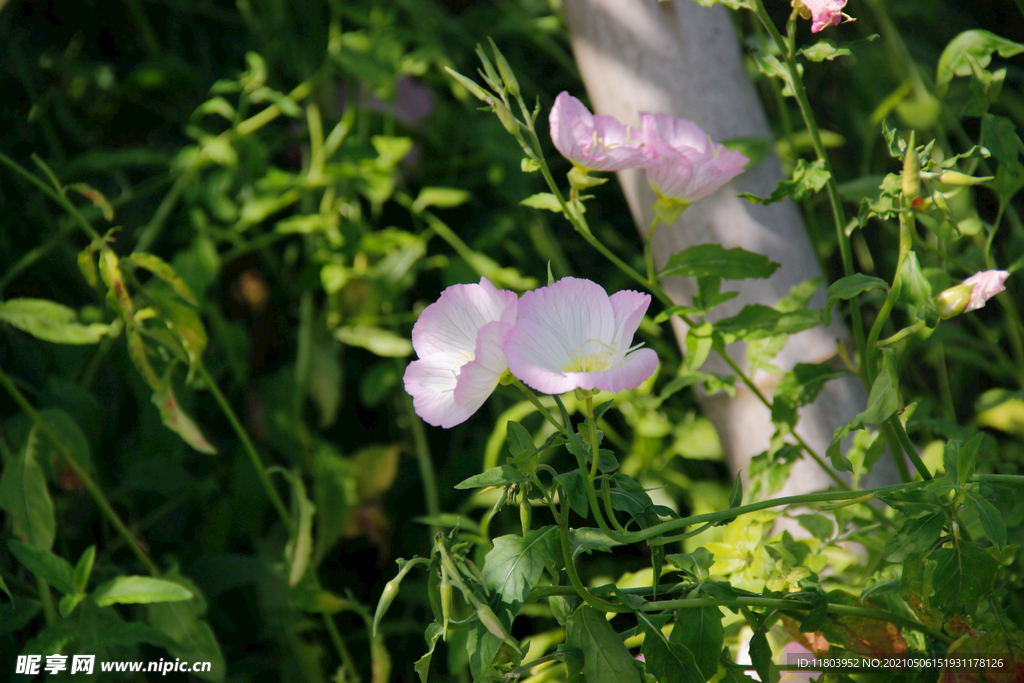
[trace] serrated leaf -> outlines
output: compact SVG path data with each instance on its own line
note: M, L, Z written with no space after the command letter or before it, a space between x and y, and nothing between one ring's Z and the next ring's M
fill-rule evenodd
M139 576L124 576L116 578L97 588L91 596L97 605L156 603L190 600L194 594L177 583L157 578Z
M744 307L737 315L717 321L714 325L715 332L727 337L726 342L737 340L751 341L781 334L792 334L815 327L821 323L817 311L802 309L790 312L782 312L760 304L752 304Z
M630 653L602 613L589 606L583 605L566 622L566 644L581 651L583 655L582 674L587 683L641 683L641 678Z
M936 562L934 573L932 579L934 589L933 604L946 614L965 613L969 614L973 613L979 599L991 592L998 567L998 562L975 543L961 540L954 547L935 550L928 557Z
M975 29L962 32L951 41L942 52L938 62L936 74L936 93L941 97L945 96L953 76L970 76L973 72L971 60L984 69L991 61L992 55L997 52L1005 59L1024 52L1024 45L1008 40L988 31Z
M714 563L714 556L710 551L703 547L698 547L692 553L680 554L670 554L665 558L674 564L683 571L692 575L701 581L708 578L710 568Z
M8 545L12 553L21 564L35 575L44 580L61 593L68 594L78 592L74 586L73 571L70 565L67 561L52 553L47 549L40 549L10 538Z
M60 344L85 345L98 343L111 330L110 326L102 323L82 324L77 321L77 313L69 307L45 299L19 298L0 303L0 322L5 322L41 340Z
M795 201L801 201L806 197L821 190L827 183L831 176L825 168L824 161L820 159L810 163L800 158L790 180L778 181L776 188L767 198L761 198L749 193L742 193L737 196L747 199L752 203L759 203L766 205L782 201L788 197Z
M646 615L639 613L638 617L641 629L645 635L641 651L644 656L647 670L661 683L704 683L707 679L699 668L692 652L678 642L670 642Z
M661 277L674 276L714 276L724 279L769 278L780 266L763 255L750 252L738 247L727 250L719 244L713 243L693 246L671 255L660 274Z
M532 531L524 536L514 534L498 537L493 540L494 547L486 555L482 571L486 586L496 592L505 603L522 603L529 592L538 582L545 567L554 567L559 560L557 526L546 526Z
M979 433L965 443L957 439L950 440L945 446L943 456L944 464L947 477L957 485L963 485L967 483L970 476L973 472L975 457L984 435Z
M592 528L569 529L569 541L573 560L581 553L589 553L593 551L610 552L612 548L623 544L609 536L602 529Z
M532 208L541 209L559 213L562 211L561 206L554 195L550 193L537 193L520 201L520 205Z
M885 549L885 558L892 562L902 562L908 555L929 550L940 538L944 525L948 518L944 511L938 511L933 513L905 521L898 533L892 536L886 544Z
M866 424L881 425L898 409L898 382L894 358L887 350L883 350L883 360L881 370L872 385L866 409L854 419Z
M986 535L993 544L1002 551L1006 547L1007 539L1007 527L1003 515L993 504L981 497L968 492L966 499L969 506L973 507L978 516Z
M828 287L826 294L827 298L826 304L822 311L822 322L827 326L831 324L831 312L839 300L850 299L865 291L878 288L888 291L889 287L888 283L879 278L869 276L858 273L851 276L840 279Z

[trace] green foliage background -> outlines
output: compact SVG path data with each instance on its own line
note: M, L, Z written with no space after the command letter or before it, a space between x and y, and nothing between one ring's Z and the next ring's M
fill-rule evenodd
M564 275L586 275L612 291L628 285L557 216L518 205L543 187L539 175L520 172L522 149L442 68L474 73L476 44L491 36L510 62L529 101L537 97L545 114L558 91L583 92L556 8L542 0L475 3L266 0L179 2L70 3L14 0L0 11L0 152L34 173L37 154L65 187L81 183L110 201L112 221L82 193L68 195L100 233L117 226L111 247L124 259L137 247L170 263L199 301L193 313L142 264L124 279L137 303L177 322L176 337L143 320L155 381L148 384L121 338L86 346L45 343L5 325L0 364L92 475L167 579L191 585L204 597L187 603L185 617L165 605L71 608L80 651L114 659L158 659L172 638L182 656L220 661L217 680L328 680L340 662L368 677L373 649L364 621L395 571L394 558L428 554L433 530L453 526L456 513L478 518L496 499L453 488L504 453L504 433L491 431L499 416L522 421L520 396L503 387L472 420L450 431L427 428L414 416L401 384L415 314L447 285L489 277L500 287L522 290ZM859 21L844 28L844 38L884 37L804 74L822 127L829 132L844 200L876 199L884 175L899 170L879 134L883 118L965 149L982 134L965 78L952 83L952 107L939 116L928 92L941 49L958 33L976 25L1022 42L1024 25L1012 4L866 0L848 9ZM908 430L919 444L968 435L964 423L990 428L978 456L978 472L1018 474L1023 460L1024 369L1012 350L1013 312L991 306L968 320L947 323L904 371L906 400L920 402ZM684 514L727 508L731 484L713 432L687 389L663 404L682 360L667 329L645 324L641 337L663 360L654 392L632 392L601 427L623 456L622 471L663 492ZM0 289L3 299L41 298L71 306L83 324L110 322L104 286L86 284L78 256L91 242L65 210L7 167L0 174ZM92 544L97 546L90 587L144 569L82 490L82 481L44 444L32 451L54 506L53 553L74 565ZM303 479L318 519L312 573L289 588L285 532L210 384L219 385L265 461L285 470L272 480L300 520ZM0 671L19 654L73 637L47 629L41 589L16 551L0 546L0 574L16 598L0 597ZM381 628L394 680L412 680L431 613L424 575L412 572ZM608 185L588 205L588 221L601 240L630 263L643 264L634 228L618 189ZM860 270L891 280L899 234L893 222L874 221L852 235ZM793 131L794 111L750 60L788 170L809 148ZM820 193L802 201L809 228L831 282L842 274L827 202ZM168 429L152 398L169 387L218 455L203 455ZM0 400L5 474L32 440L32 425L6 393ZM953 207L962 229L1023 208L982 187ZM649 566L649 555L631 547L588 558L585 575L614 577ZM964 267L939 271L940 257L922 264L936 291L982 267L981 238L971 237L958 257ZM1024 63L1011 58L996 112L1024 128ZM1024 227L1009 218L992 254L1001 268L1024 257ZM1005 614L1018 621L1023 611L1019 560L1002 580ZM1011 544L1021 542L1022 505L1006 501ZM765 491L787 470L761 462ZM451 671L465 670L465 651L446 649ZM502 512L493 535L519 527L514 514ZM742 17L738 27L751 47L763 39ZM781 26L789 12L788 2L769 8ZM325 629L322 613L335 621L343 647ZM8 513L4 538L23 537ZM270 105L280 114L267 122L252 118ZM424 483L425 459L436 469L436 484ZM517 620L517 638L539 625ZM175 633L173 622L182 618L190 634ZM424 519L432 506L447 514Z

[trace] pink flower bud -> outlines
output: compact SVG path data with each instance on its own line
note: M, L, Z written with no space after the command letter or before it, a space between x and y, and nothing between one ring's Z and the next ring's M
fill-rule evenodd
M575 164L591 171L616 171L647 166L656 163L646 151L641 137L635 129L622 123L610 116L594 116L579 100L562 91L557 97L549 117L552 141L559 152Z
M969 303L964 311L970 311L982 308L988 299L1005 290L1003 283L1009 275L1009 271L995 270L979 272L963 281L962 285L972 285Z

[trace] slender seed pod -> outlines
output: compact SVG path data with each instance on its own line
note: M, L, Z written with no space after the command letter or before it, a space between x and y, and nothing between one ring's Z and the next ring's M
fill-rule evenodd
M492 635L499 639L504 640L509 638L503 626L491 609L487 605L481 604L477 610L477 614L481 621Z
M443 628L443 637L447 641L447 630L450 618L452 599L452 586L446 571L442 566L441 579L439 590L443 620L442 626Z
M398 593L401 579L397 577L387 582L379 600L375 613L373 623L373 631L376 635L377 626Z

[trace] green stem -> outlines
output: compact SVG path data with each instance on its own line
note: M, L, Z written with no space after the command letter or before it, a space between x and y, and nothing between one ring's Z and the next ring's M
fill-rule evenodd
M654 233L660 222L660 217L655 215L651 225L645 236L644 245L644 256L647 273L648 282L650 287L654 287L656 282L653 260L652 247L652 241Z
M35 426L62 460L77 476L103 514L125 541L135 556L146 569L155 576L159 575L159 568L138 543L134 536L114 510L105 494L85 469L69 452L66 444L56 434L24 396L7 374L0 370L0 384L28 416Z
M93 240L97 240L101 237L74 205L63 193L51 187L21 166L17 162L0 152L0 162L28 181L64 208L81 229Z
M517 378L510 374L511 382L514 386L518 387L521 391L543 417L559 431L565 433L566 427L561 424L553 417L548 409L540 402L539 398L532 390L527 387Z
M36 576L37 589L45 619L47 625L52 625L57 621L58 617L49 585L43 578Z
M278 514L291 539L296 537L296 530L295 525L288 510L271 480L266 467L243 425L242 425L233 409L204 365L201 361L198 365L198 372L223 413L228 420L240 441L244 451L248 457L267 495Z
M552 510L558 520L558 531L564 564L572 586L580 597L591 606L603 612L611 612L622 613L631 611L631 609L614 602L607 601L592 594L583 584L576 571L574 559L572 555L568 532L568 514L569 504L567 500L563 500L561 513L553 503Z
M822 161L829 177L826 185L834 220L837 239L840 249L842 259L844 276L848 277L854 274L854 268L850 243L846 231L846 220L838 186L828 154L821 140L821 136L800 75L795 56L795 43L792 32L795 22L790 22L789 41L783 37L768 14L761 0L752 0L753 11L784 55L791 78L790 81L817 158ZM850 298L852 319L851 325L858 351L863 359L865 344L859 297Z
M436 519L441 513L438 490L435 471L423 422L415 412L412 402L412 397L403 391L403 405L413 438L414 450L419 467L427 512L430 517ZM432 539L443 530L433 522L430 527Z
M592 485L598 473L599 455L599 446L596 425L596 421L594 417L592 396L588 395L585 400L588 420L587 421L589 429L588 429L592 447L593 457L589 474L589 479Z
M157 239L181 196L188 187L193 184L198 173L198 167L190 167L182 172L177 178L157 208L149 222L142 231L133 250L134 253L147 251Z
M895 433L899 443L919 473L926 482L934 478L923 462L909 438L901 421L897 415L894 415L889 418L889 423Z
M912 477L908 468L905 460L900 454L904 450L894 429L891 424L887 423L880 426L880 430L884 432L884 436L888 444L900 482L904 483L908 483L912 481Z

